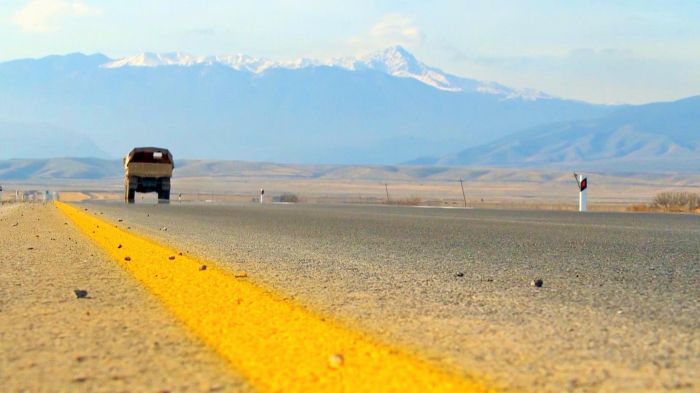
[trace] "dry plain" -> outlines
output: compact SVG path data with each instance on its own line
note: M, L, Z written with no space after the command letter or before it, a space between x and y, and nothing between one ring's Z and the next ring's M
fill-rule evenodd
M242 202L256 200L262 187L270 198L287 193L295 194L306 203L347 203L380 204L387 202L387 190L391 201L415 199L426 205L459 206L465 204L459 180L463 180L467 205L472 207L537 208L571 210L577 207L577 188L571 171L541 169L454 167L389 166L385 165L362 166L302 165L245 162L237 161L183 160L177 161L173 182L173 200L179 192L185 201L219 201ZM78 169L58 159L47 163L25 163L28 167L15 167L17 163L6 161L0 171L5 200L14 198L14 190L57 191L65 201L116 199L123 198L123 170L116 161L108 171L81 162ZM630 205L648 203L656 193L663 191L686 191L700 193L700 176L692 173L611 173L595 172L588 175L590 185L588 199L591 210L625 211Z

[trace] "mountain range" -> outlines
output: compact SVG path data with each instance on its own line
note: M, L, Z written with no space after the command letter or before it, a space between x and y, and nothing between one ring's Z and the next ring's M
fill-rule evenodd
M180 52L161 54L147 52L139 55L128 57L101 65L100 68L143 67L213 65L223 65L237 70L259 74L275 68L294 69L323 66L334 67L355 71L368 70L383 72L392 76L412 78L441 90L457 92L477 92L493 94L507 98L520 98L532 100L550 98L557 98L533 89L514 89L492 82L486 82L454 76L420 62L410 53L401 46L394 46L382 51L358 57L339 57L324 61L303 58L284 61L277 61L240 54L225 56L195 56Z
M391 164L425 156L444 156L464 148L476 146L533 126L570 120L598 118L617 108L561 99L533 90L512 89L498 84L456 77L425 65L400 46L366 56L331 60L326 63L310 60L282 62L238 56L197 57L181 54L160 55L148 54L116 60L100 55L75 54L0 63L0 120L22 123L46 123L87 136L112 157L121 157L134 146L149 145L169 147L177 157L334 164Z
M397 46L363 56L336 58L324 61L309 59L278 61L238 54L230 56L195 56L183 53L156 54L147 53L115 60L102 55L73 54L0 63L0 159L56 157L120 157L137 145L168 146L176 157L320 164L395 164L461 166L541 167L609 171L695 171L700 161L700 96L674 102L632 106L606 106L559 98L533 89L520 89L451 75L421 62L402 47Z

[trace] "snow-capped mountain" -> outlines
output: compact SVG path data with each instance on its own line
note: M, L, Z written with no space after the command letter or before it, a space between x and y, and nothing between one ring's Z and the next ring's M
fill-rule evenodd
M110 155L118 158L137 145L166 145L178 157L309 163L352 164L391 164L419 157L444 157L459 149L474 147L522 130L550 123L597 118L611 112L615 108L529 94L498 85L455 77L424 65L399 46L366 56L330 60L326 62L304 59L280 62L240 55L200 57L179 53L159 55L145 54L115 61L101 54L90 55L76 54L0 62L0 120L25 123L47 123L88 136ZM32 138L24 138L27 150L32 148Z
M496 83L464 78L448 74L437 68L430 67L419 61L409 52L400 46L394 46L381 51L355 58L337 58L325 63L329 65L336 66L351 70L360 70L369 69L386 73L393 76L414 78L426 84L442 90L458 92L479 92L504 96L504 98L521 98L530 100L556 98L555 97L533 89L514 89Z
M126 66L143 67L174 66L212 65L217 64L224 65L240 71L244 71L260 74L272 68L298 69L302 68L324 66L338 67L352 71L372 70L382 72L397 77L412 78L441 90L456 92L475 92L492 94L500 96L506 99L519 98L529 100L550 99L555 97L533 89L515 89L492 82L487 82L464 78L448 74L437 68L430 67L419 61L409 52L400 46L394 46L384 50L357 57L342 57L325 61L301 58L293 60L277 61L247 56L242 54L226 56L195 56L179 52L163 54L145 53L136 56L128 57L101 65L102 68L117 68Z

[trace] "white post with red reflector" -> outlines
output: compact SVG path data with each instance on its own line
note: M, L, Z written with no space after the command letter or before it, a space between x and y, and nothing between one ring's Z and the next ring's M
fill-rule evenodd
M574 175L578 184L579 190L579 212L583 212L587 211L587 177L584 177L584 175L574 173Z
M264 204L264 189L261 189L260 198L260 203L263 204Z

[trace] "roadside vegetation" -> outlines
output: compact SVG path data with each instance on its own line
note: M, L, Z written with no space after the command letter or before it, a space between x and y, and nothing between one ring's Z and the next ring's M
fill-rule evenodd
M411 196L411 197L399 199L391 199L386 203L390 205L409 206L420 206L424 205L424 202L420 197L416 196Z
M284 194L280 196L280 200L281 202L292 203L299 203L300 200L298 196L294 194Z
M640 204L631 206L630 210L636 212L691 212L700 213L700 195L684 191L679 192L661 192L656 195L649 204Z

